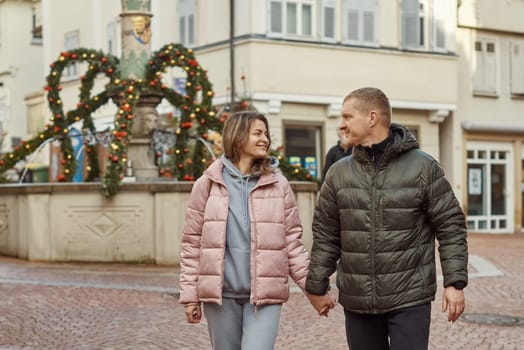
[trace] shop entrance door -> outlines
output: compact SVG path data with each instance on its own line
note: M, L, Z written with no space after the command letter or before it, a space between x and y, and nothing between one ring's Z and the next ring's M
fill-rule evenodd
M514 233L514 214L512 190L514 168L512 144L504 143L474 142L467 142L467 209L467 221L469 230L475 232L498 233Z

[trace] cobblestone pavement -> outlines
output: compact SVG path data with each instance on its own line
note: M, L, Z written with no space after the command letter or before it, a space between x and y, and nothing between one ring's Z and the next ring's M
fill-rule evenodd
M0 349L209 349L206 324L190 325L184 322L183 308L177 303L178 267L117 264L82 264L36 263L0 256ZM524 349L524 235L469 235L471 259L470 269L471 279L466 292L467 307L465 317L453 324L448 323L445 315L440 312L442 289L438 290L436 299L433 304L430 349L506 349L510 350ZM299 349L346 349L343 312L341 306L337 306L326 319L318 317L303 295L295 290L288 303L284 306L276 350ZM473 319L486 313L485 321L504 321L503 316L513 316L508 321L511 325L478 324L466 322L466 317Z

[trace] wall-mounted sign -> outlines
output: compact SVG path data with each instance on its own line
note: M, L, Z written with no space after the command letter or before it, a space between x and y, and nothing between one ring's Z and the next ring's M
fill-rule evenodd
M482 193L482 169L476 168L472 168L468 169L468 194L471 195L481 195Z

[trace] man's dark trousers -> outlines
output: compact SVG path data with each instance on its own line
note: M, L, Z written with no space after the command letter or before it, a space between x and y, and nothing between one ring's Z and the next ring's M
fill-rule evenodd
M351 350L427 350L428 346L431 315L431 303L404 308L383 314L360 314L351 312L345 309L346 327L346 335Z

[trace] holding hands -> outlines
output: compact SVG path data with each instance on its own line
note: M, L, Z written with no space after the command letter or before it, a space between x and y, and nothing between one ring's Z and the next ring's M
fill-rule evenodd
M310 294L306 292L306 295L310 302L313 306L320 316L328 317L329 310L334 308L336 304L335 298L327 293L323 295L316 295Z

